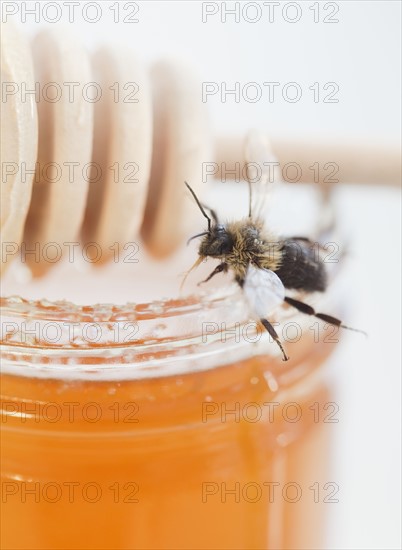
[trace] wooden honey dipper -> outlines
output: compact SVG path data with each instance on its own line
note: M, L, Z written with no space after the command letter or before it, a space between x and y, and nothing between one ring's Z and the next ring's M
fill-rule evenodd
M192 217L183 184L184 180L190 181L198 195L203 195L202 165L211 158L216 167L214 175L219 177L223 166L245 165L244 139L222 138L216 140L213 148L206 121L205 104L201 101L199 84L189 68L172 60L155 64L149 75L135 56L125 49L115 47L101 48L92 58L69 32L42 31L31 44L9 23L2 25L2 164L2 203L1 214L2 248L1 269L4 270L16 247L23 246L30 251L46 243L74 243L81 233L81 242L95 242L101 247L103 260L112 256L113 243L129 243L140 231L145 245L154 256L162 258L170 254L189 237ZM341 167L338 182L397 184L401 180L398 151L341 146L275 142L274 149L281 165L295 162L301 167L301 181L312 181L311 165L331 161ZM52 263L32 261L28 264L35 275L43 274ZM39 102L34 95L35 83L39 83ZM318 175L317 183L326 183L325 175Z

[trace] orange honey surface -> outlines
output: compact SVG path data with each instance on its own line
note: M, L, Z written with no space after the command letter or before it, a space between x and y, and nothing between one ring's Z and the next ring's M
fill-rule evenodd
M331 411L326 404L331 401L319 368L324 356L318 352L300 359L296 366L264 357L254 358L206 371L136 380L106 381L43 379L3 374L2 379L2 549L238 549L323 548L324 498L329 496L327 465L329 424L323 421Z

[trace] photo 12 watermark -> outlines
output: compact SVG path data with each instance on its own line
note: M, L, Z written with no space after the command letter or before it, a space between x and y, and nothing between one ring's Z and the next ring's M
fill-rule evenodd
M0 338L2 342L24 345L35 345L59 347L71 347L71 348L99 346L116 344L127 345L132 344L140 340L140 330L139 325L136 321L120 320L114 320L111 312L109 321L95 321L87 322L63 321L28 320L19 322L4 319L0 325Z
M303 167L300 163L293 161L289 161L281 165L278 161L271 160L260 163L256 162L251 162L241 163L237 161L231 163L223 161L219 163L213 161L203 162L201 166L201 176L204 183L211 181L218 181L225 183L228 181L236 181L234 182L248 181L253 184L260 184L265 185L279 181L290 183L294 183L310 181L313 183L334 184L340 182L340 169L339 164L333 161L318 162L318 161L313 162L307 167Z
M340 4L336 2L289 2L279 1L245 2L225 2L202 2L201 7L201 17L202 23L219 22L223 24L229 23L264 24L285 23L292 24L309 21L316 23L332 24L339 23Z
M219 323L215 321L204 321L201 326L201 337L202 343L206 344L210 341L219 341L223 343L229 342L242 343L240 342L255 343L267 338L271 344L275 341L272 337L258 321L250 321L246 323L240 323L228 324L223 321ZM301 340L304 331L306 327L293 320L284 322L276 321L271 321L270 323L279 335L282 341L289 343L295 343ZM314 343L322 342L332 344L339 342L338 335L339 331L339 327L326 323L321 323L317 321L307 328L312 334Z
M33 86L25 82L19 82L2 80L1 87L1 99L2 103L6 103L17 98L20 103L29 103L34 100L38 104L42 102L53 104L62 101L69 103L81 101L93 104L97 103L102 99L108 99L114 103L120 103L135 104L140 102L141 90L139 83L133 81L121 82L116 81L109 85L106 85L95 81L85 82L70 81L58 82L53 81L43 82L36 81Z
M273 424L277 422L284 422L290 424L295 424L299 422L307 422L330 424L337 424L339 421L339 405L334 401L322 403L317 401L311 403L300 403L295 401L287 402L272 401L256 402L230 402L222 401L220 402L209 400L202 402L201 413L202 423L245 423L255 424L261 422ZM255 384L256 386L259 380L254 380Z
M108 166L101 165L100 163L92 161L83 164L77 161L70 160L59 163L54 161L44 162L36 162L32 165L27 165L27 162L16 163L18 162L5 161L1 163L1 180L4 185L17 176L22 183L53 184L63 182L63 184L71 184L82 183L95 184L99 182L103 179L107 179L116 184L139 184L140 167L138 163L134 161L128 161L123 163L115 161Z
M47 24L84 22L90 24L95 24L103 20L114 23L137 24L140 22L140 6L141 2L137 2L118 0L114 2L101 1L79 1L3 1L1 8L1 19L3 23L10 21L18 21L22 23L47 23Z
M202 483L201 492L201 500L204 505L212 502L226 504L257 503L263 501L270 504L279 502L283 503L294 504L302 501L306 503L339 503L338 493L340 489L338 484L332 481L329 481L325 483L315 482L310 485L306 485L293 481L285 483L278 481L267 481L259 482L251 481L246 483L238 481L230 482L221 482L207 481Z
M115 242L106 247L95 241L84 242L74 241L66 241L61 243L53 241L28 243L23 240L20 244L13 241L1 241L1 263L5 264L10 261L18 258L21 263L29 265L36 264L55 264L62 261L72 264L77 262L94 265L106 261L115 263L136 264L140 261L137 256L140 250L138 243L134 242L129 242L123 243Z
M139 495L140 488L138 483L134 481L101 483L97 481L50 481L43 482L37 481L16 481L10 480L1 482L1 502L4 504L10 504L18 502L25 504L37 504L41 503L54 504L60 503L65 504L76 504L81 503L94 504L102 501L110 503L121 504L137 504L140 502Z
M16 423L23 425L38 424L55 424L62 423L67 425L79 422L86 424L106 423L121 424L138 424L140 421L140 407L138 403L134 401L125 402L113 401L98 402L96 401L67 401L31 402L2 399L0 403L2 424L11 424L15 426ZM115 393L107 395L112 399Z
M211 97L221 103L254 103L263 102L270 104L281 102L292 104L300 102L311 103L337 104L340 100L340 87L338 83L331 81L321 83L315 82L308 84L292 81L283 83L278 81L248 82L233 81L229 82L203 81L201 87L201 97L203 103L211 102Z

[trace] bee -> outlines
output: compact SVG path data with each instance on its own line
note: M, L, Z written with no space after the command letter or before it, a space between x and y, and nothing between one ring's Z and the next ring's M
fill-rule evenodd
M267 232L261 219L253 217L252 208L252 187L249 181L249 208L248 217L238 221L221 223L215 211L201 203L189 184L185 182L199 209L208 222L207 230L191 237L188 242L197 238L202 238L198 251L199 257L186 276L205 259L209 257L216 259L220 262L205 280L198 284L208 282L217 274L231 272L235 280L242 290L251 310L280 348L284 362L289 358L276 331L267 317L275 308L284 302L304 314L312 316L337 327L364 332L344 325L342 321L328 314L317 312L307 303L286 295L287 290L297 291L305 293L322 292L327 288L327 274L324 263L313 247L314 243L309 239L304 237L276 238Z

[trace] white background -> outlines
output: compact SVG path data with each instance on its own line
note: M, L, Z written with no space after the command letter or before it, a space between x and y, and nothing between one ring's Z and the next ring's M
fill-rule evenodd
M274 143L276 137L297 138L311 142L329 140L394 147L400 143L400 2L338 2L337 24L313 23L312 2L297 2L303 14L297 23L287 23L282 15L283 3L276 8L274 22L269 22L267 8L260 3L262 18L254 23L228 15L226 22L222 22L222 11L202 22L202 4L198 2L139 2L138 23L114 23L109 2L99 2L103 17L95 24L85 22L78 9L74 26L78 37L92 50L102 42L122 41L139 52L145 63L167 55L178 55L190 61L198 71L202 81L235 83L276 81L283 83L295 81L303 87L303 98L293 105L279 97L271 104L264 97L257 103L222 101L216 96L207 102L214 134L243 134L249 127L259 127L269 132ZM340 409L340 423L335 427L335 480L340 486L339 503L333 506L327 548L336 549L400 549L400 279L400 196L398 190L385 188L380 180L377 187L348 186L337 196L343 231L349 238L354 263L348 291L352 306L349 324L365 328L370 334L368 341L348 333L332 361L336 371L337 399ZM331 82L339 84L338 104L313 103L309 86L316 82ZM46 24L41 16L38 24L27 14L26 32L33 34ZM289 207L294 217L303 215L289 195ZM256 12L250 7L245 18L254 18ZM321 19L331 12L321 10ZM21 22L19 14L12 19ZM321 2L320 10L329 3Z

